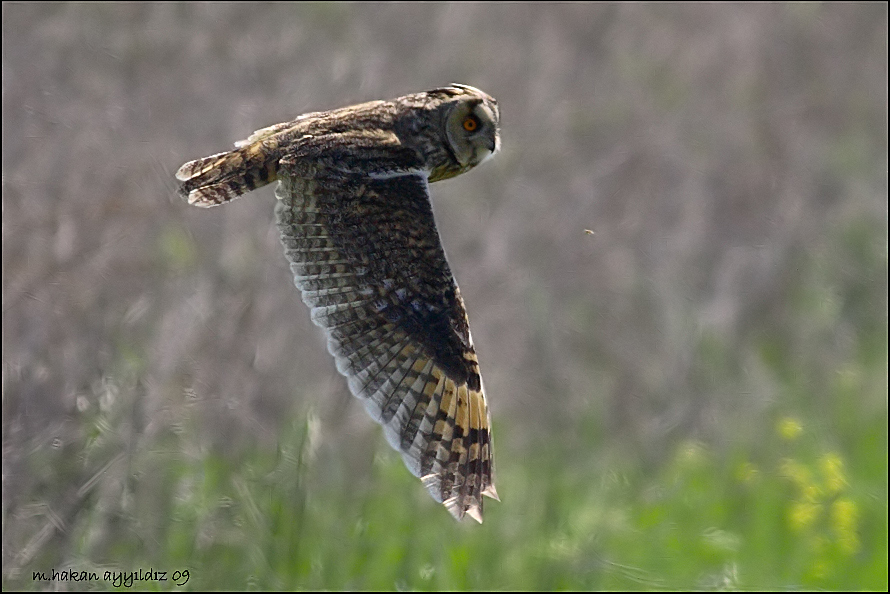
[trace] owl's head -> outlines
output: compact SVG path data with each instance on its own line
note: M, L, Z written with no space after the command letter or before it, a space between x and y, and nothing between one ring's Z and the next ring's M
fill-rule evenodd
M437 91L450 95L450 100L443 104L443 126L446 140L453 155L463 170L473 167L486 160L500 149L499 127L499 112L496 100L482 91L467 85L453 84Z

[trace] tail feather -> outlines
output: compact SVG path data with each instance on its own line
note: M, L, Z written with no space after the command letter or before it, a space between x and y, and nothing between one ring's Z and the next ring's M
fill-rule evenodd
M228 156L230 151L226 151L198 159L187 162L178 169L174 177L181 181L186 181L196 176L213 170L215 165L224 161L224 157Z
M231 201L246 193L276 180L279 156L277 150L267 141L243 146L232 151L213 155L184 163L176 173L176 178L183 182L179 189L179 194L191 204L201 207L211 207Z

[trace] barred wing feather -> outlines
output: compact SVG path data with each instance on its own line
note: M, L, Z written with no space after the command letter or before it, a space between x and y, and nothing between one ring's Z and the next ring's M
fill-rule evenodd
M284 159L279 163L276 218L285 252L304 302L311 308L312 321L327 331L328 347L353 394L362 400L369 414L382 425L389 444L401 453L407 467L458 520L466 514L482 522L482 496L498 498L494 487L490 418L462 298L447 263L434 222L425 173L420 171L373 177Z

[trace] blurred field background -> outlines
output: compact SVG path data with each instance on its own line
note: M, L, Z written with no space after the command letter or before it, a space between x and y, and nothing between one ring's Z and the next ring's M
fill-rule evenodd
M2 549L4 589L110 589L103 572L189 571L186 589L887 589L888 8L886 4L627 5L443 4L22 4L2 3L2 374L3 452ZM492 409L500 502L488 502L484 524L457 523L427 496L349 393L294 287L274 226L271 187L217 210L191 209L175 195L174 172L184 161L227 149L256 129L308 112L433 88L451 82L472 83L499 99L503 153L470 174L431 187L440 232L467 306ZM34 580L54 570L98 573L86 582ZM171 582L135 582L136 589L180 589Z

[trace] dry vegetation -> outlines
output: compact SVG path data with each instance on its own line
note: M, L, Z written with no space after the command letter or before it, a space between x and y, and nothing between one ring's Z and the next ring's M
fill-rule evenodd
M371 458L388 456L383 439L350 396L293 286L272 220L273 190L266 188L226 207L207 211L189 208L175 194L172 174L183 161L223 150L258 128L308 112L463 81L496 96L502 109L502 154L470 175L432 186L440 232L466 301L493 411L503 507L492 504L486 522L514 526L503 538L523 535L508 502L528 486L514 470L530 460L598 483L607 461L629 461L641 476L656 476L691 439L718 457L765 446L781 418L796 418L878 487L862 495L883 505L883 578L865 585L886 588L887 188L887 4L695 5L371 5L3 4L2 207L3 585L30 588L32 569L167 560L172 543L164 518L189 488L190 465L165 475L168 464L216 456L239 468L248 452L280 452L289 428L312 411L307 455L319 468L300 489L380 489ZM387 470L389 496L410 499L419 518L446 513L412 496L419 486ZM306 580L298 571L292 581L259 582L267 587L386 587L387 582ZM624 582L540 580L526 587L628 587ZM654 581L648 587L714 586L692 571L688 581ZM438 582L438 587L499 586L471 580ZM121 554L121 543L137 539L143 556ZM194 538L221 538L221 519ZM810 585L863 587L854 578ZM342 509L351 522L363 511Z

